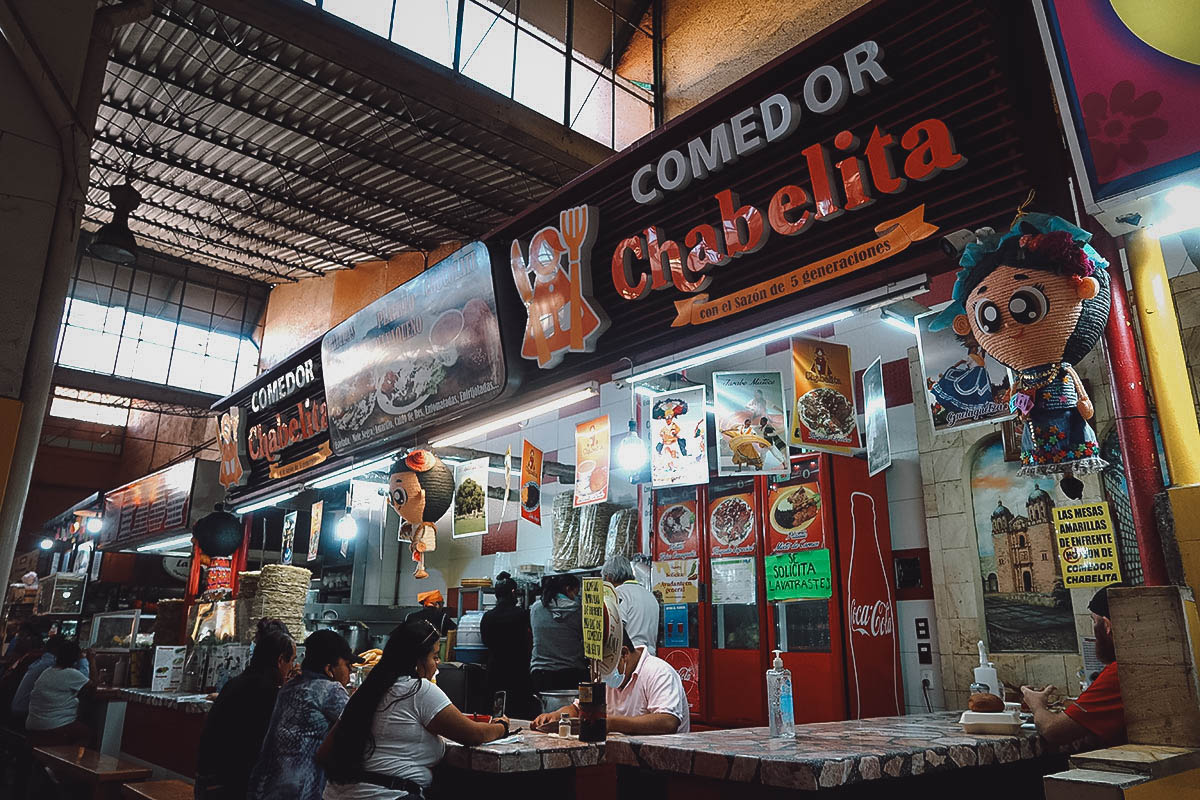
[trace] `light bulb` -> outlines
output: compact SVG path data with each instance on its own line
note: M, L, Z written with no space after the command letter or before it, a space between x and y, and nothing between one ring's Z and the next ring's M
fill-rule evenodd
M44 538L40 541L39 545L42 550L51 550L54 546L54 542L49 538Z
M86 523L86 532L93 535L99 534L103 528L103 520L99 517L89 517Z
M648 455L645 445L638 435L635 422L631 420L629 433L622 439L618 447L617 456L618 463L622 470L632 473L640 469L646 462Z
M335 533L336 537L341 540L348 540L352 539L356 536L358 528L357 523L351 514L347 513L337 522Z

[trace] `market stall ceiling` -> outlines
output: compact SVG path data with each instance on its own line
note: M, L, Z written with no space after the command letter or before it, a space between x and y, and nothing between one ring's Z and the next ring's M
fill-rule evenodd
M93 231L112 217L106 189L129 178L144 198L129 222L140 246L268 282L290 281L409 250L428 251L443 243L472 239L540 199L606 156L610 150L435 64L328 15L288 0L263 0L252 5L223 0L161 0L149 19L121 30L108 65L92 150L91 181L83 226Z

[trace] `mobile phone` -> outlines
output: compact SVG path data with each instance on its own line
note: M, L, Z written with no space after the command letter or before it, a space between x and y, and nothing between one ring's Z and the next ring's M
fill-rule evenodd
M495 692L493 702L493 709L492 713L493 717L497 717L504 716L506 712L506 691L503 690Z

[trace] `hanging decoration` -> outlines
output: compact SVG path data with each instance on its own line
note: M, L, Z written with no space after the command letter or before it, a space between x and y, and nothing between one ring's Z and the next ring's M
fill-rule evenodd
M424 554L436 548L436 523L446 513L454 499L455 487L453 472L430 450L415 450L393 463L389 477L389 504L402 519L400 536L409 542L412 559L416 564L414 574L419 580L429 576L425 568Z
M1090 233L1056 216L1034 213L1019 214L1009 232L999 236L989 228L977 231L973 241L964 247L951 303L934 322L935 329L950 326L961 335L973 334L983 350L1017 374L1009 402L1021 425L1021 476L1063 474L1062 489L1069 498L1080 499L1083 487L1077 476L1101 470L1108 464L1100 457L1098 441L1089 423L1094 407L1074 367L1098 342L1107 323L1111 303L1107 261L1089 245Z

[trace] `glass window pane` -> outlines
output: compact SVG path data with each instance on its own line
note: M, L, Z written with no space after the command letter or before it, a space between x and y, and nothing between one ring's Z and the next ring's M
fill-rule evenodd
M465 6L460 72L464 75L507 96L512 94L513 26L506 20L469 0ZM535 68L519 63L520 70ZM560 89L559 96L560 106L562 94Z
M107 374L112 374L120 339L118 335L101 333L95 331L68 326L64 334L59 359L61 365Z
M392 41L421 55L447 66L452 65L457 11L457 3L453 0L406 0L397 3L395 17L392 29Z
M651 131L653 127L653 106L624 90L619 85L616 94L616 138L614 149L623 149Z
M205 353L210 332L196 327L185 325L179 325L175 338L175 347L177 351L182 350L189 352L201 354Z
M723 604L713 606L713 639L715 647L719 649L759 649L759 625L758 608L756 604Z
M601 76L576 63L572 79L572 106L571 125L572 129L606 145L612 146L613 133L612 124L612 86L607 76Z
M128 407L120 407L86 402L63 397L53 397L51 403L50 412L51 416L122 427L127 424L129 411Z
M77 298L72 301L68 310L68 325L93 330L103 330L105 323L107 308L101 305Z
M171 359L171 349L142 341L138 346L136 360L129 375L136 379L162 384L167 383L168 370Z
M829 600L803 600L776 604L776 632L779 648L787 652L830 652Z
M518 36L517 51L517 84L515 88L515 100L553 119L561 121L563 112L565 56L528 33L521 31Z
M169 347L174 343L176 326L174 322L155 317L146 316L142 319L140 338L145 341Z
M390 18L392 13L392 0L325 0L321 8L330 13L384 38L388 38Z
M212 358L205 358L202 370L201 390L212 394L225 395L231 391L235 372L235 362Z
M203 355L182 351L177 348L172 355L170 369L166 383L177 387L197 390L201 390L204 378L205 359Z

